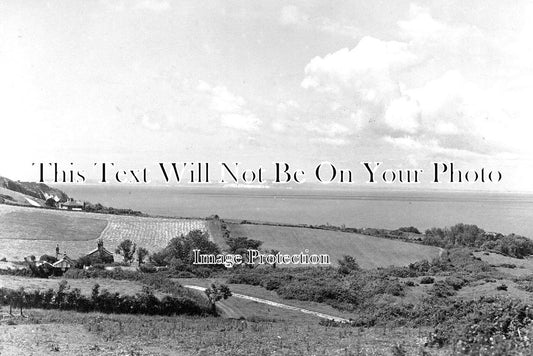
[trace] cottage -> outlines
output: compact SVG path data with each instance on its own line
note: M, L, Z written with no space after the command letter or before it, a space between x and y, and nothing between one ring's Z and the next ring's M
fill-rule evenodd
M97 248L93 250L81 259L87 260L91 263L89 264L106 263L113 263L114 261L114 256L111 252L104 248L102 239L99 239L97 243Z
M66 202L60 202L59 205L59 209L76 211L80 211L84 210L84 203L79 201L76 201L71 198L68 198L70 199Z
M56 262L52 264L53 267L59 269L64 272L75 264L73 260L69 258L65 253L63 256L63 257Z

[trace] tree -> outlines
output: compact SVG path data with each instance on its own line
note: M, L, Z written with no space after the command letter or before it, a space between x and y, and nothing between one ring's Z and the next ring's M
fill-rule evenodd
M352 272L361 270L360 269L360 267L353 256L344 255L342 259L338 260L339 267L338 271L342 274L349 274Z
M139 247L137 251L137 256L138 264L140 265L144 263L144 259L148 256L149 252L146 248L142 247Z
M208 233L200 230L194 230L183 236L172 238L167 246L159 252L153 253L150 258L153 264L161 266L164 265L190 265L193 261L193 250L197 249L203 254L211 254L215 255L220 253L218 246L209 239Z
M213 283L210 287L205 290L205 293L209 300L213 314L213 315L217 315L216 307L215 303L221 300L222 299L226 299L232 295L232 294L228 286L223 284L219 286Z
M247 237L232 237L225 239L229 247L229 252L235 254L240 254L243 258L243 260L247 261L248 255L248 250L259 250L263 242L258 240L250 239ZM247 264L251 269L255 266L252 264Z
M57 203L54 198L51 197L49 198L45 201L45 205L48 207L52 207L53 208L57 207Z
M276 254L280 253L280 251L275 249L271 249L270 251L269 249L269 253L273 255L278 255ZM272 265L272 268L276 268L277 263L276 265L275 261Z
M136 244L131 241L130 239L126 239L121 242L118 246L115 252L123 256L124 262L129 263L133 260L135 254L136 248Z
M232 253L245 253L247 249L254 250L258 250L262 244L262 241L250 239L246 237L234 237L227 239L227 243L229 247L229 251Z

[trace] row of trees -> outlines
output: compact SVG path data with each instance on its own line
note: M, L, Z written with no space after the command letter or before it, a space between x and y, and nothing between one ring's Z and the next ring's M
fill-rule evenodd
M464 224L460 223L448 228L432 228L425 231L425 235L422 240L422 243L445 248L462 247L471 247L480 248L486 250L493 250L513 257L520 258L533 254L533 241L523 236L513 234L505 235L498 233L487 233L482 229L475 225Z
M149 251L143 247L137 247L136 243L132 242L129 238L121 242L118 246L115 251L118 254L122 256L125 263L129 263L133 262L135 255L137 256L137 260L140 265L144 263L145 259L149 255Z
M38 290L26 291L22 288L15 290L0 288L0 304L8 305L12 308L20 308L21 314L24 307L51 309L72 310L83 312L123 313L134 314L163 315L176 315L180 314L195 315L211 314L217 310L204 308L194 300L184 296L166 296L160 299L155 297L150 287L145 287L142 292L135 295L122 295L104 290L100 291L100 285L94 284L90 298L82 294L79 288L70 289L67 281L61 281L57 290L50 289L43 291ZM225 295L218 293L215 297L221 296L212 302L220 300Z

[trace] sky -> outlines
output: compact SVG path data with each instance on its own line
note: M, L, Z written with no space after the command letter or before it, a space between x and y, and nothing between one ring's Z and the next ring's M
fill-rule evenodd
M453 162L457 169L502 171L503 180L498 183L451 184L431 185L428 178L414 188L478 189L500 191L533 191L533 145L531 141L533 110L533 5L526 1L513 1L511 6L500 1L186 1L149 0L55 1L17 1L1 1L0 7L0 174L16 180L38 180L38 171L33 162L56 162L89 171L93 162L113 162L124 170L152 166L159 162L242 162L243 167L270 166L272 162L281 161L310 172L319 162L328 161L340 168L360 169L361 161L378 161L393 169L430 169L432 162Z

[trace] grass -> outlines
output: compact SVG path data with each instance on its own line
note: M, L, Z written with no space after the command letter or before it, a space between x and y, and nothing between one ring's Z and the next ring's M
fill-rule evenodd
M24 320L16 320L20 325L0 325L0 343L6 350L15 349L20 354L49 354L52 349L58 350L56 354L73 354L96 355L104 354L143 355L288 355L386 355L391 353L392 347L401 343L409 354L418 354L426 334L425 330L401 328L391 329L362 329L350 327L327 327L305 320L294 320L282 322L264 320L255 322L208 317L167 317L149 316L109 315L94 313L83 314L72 312L49 310L28 310L30 317ZM444 350L430 350L431 355L442 355Z
M232 292L268 300L318 312L347 319L356 317L355 314L338 310L327 304L308 301L301 301L293 299L284 299L278 296L276 292L267 290L260 286L254 286L242 284L227 284ZM194 285L202 287L209 287L213 283L225 283L225 278L210 278L206 279L200 278L181 278L176 280L183 285ZM237 309L245 318L255 314L254 309L249 310L239 304ZM244 300L239 300L235 298L231 298L227 301L238 302L244 302ZM307 316L305 314L298 312L297 313L300 317ZM311 316L312 320L318 320L316 316ZM290 311L284 309L283 313L290 312Z
M55 240L59 239L69 241L82 241L93 240L100 235L107 225L107 221L104 219L85 217L69 214L52 214L40 210L32 209L15 211L3 214L0 226L0 233L3 239L32 240Z
M263 241L262 250L276 249L283 253L296 254L309 250L309 254L329 254L333 264L344 255L350 255L356 258L361 267L366 268L384 267L392 265L402 266L424 259L430 260L439 255L439 248L358 234L324 230L316 229L293 227L247 224L230 224L229 228L232 237L244 236Z
M26 195L15 191L0 187L0 197L4 200L6 204L10 204L21 205L26 206L31 205L26 198L30 199L40 205L44 207L44 201L40 199L32 197Z
M5 257L9 260L20 260L29 255L40 256L44 254L54 255L56 246L59 243L61 252L74 259L96 248L96 240L101 237L107 249L113 252L120 242L125 239L130 239L138 245L146 248L152 253L165 247L170 239L195 229L207 230L206 221L198 219L183 219L140 217L42 209L38 209L0 204L0 258ZM114 260L120 261L121 257L117 255Z

